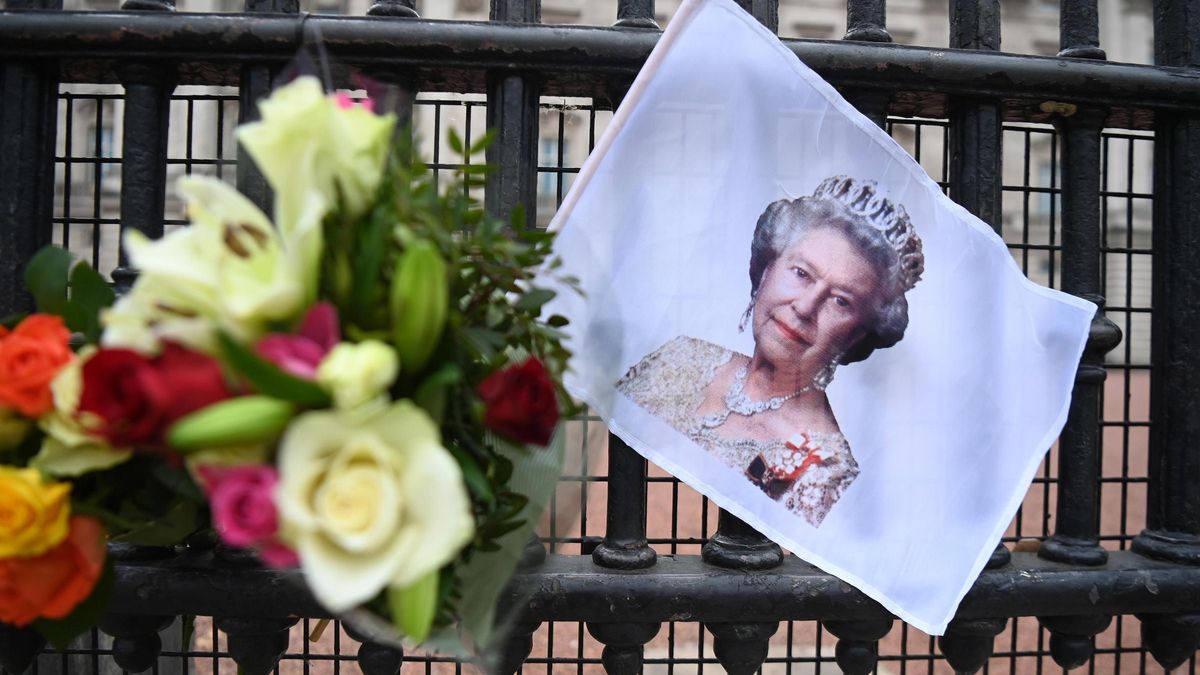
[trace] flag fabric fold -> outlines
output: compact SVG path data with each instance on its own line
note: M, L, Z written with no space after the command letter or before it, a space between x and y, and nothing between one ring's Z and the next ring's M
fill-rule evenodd
M566 316L573 360L567 388L594 408L627 444L800 557L852 584L909 623L930 634L941 634L1015 514L1041 460L1064 424L1074 377L1095 305L1035 284L1022 275L1002 241L989 227L948 199L915 161L731 0L685 0L587 162L553 222L564 273L578 277L584 295L560 292L546 310Z

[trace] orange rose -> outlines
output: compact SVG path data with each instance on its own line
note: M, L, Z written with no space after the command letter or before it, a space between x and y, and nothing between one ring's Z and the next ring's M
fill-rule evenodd
M0 559L0 621L19 627L25 626L40 618L55 619L65 618L84 600L90 595L103 570L105 557L105 530L97 519L83 516L73 516L70 520L70 532L60 545L39 556L28 558L12 558Z
M52 409L54 404L49 384L62 366L71 360L72 353L68 345L70 333L60 317L43 314L32 314L25 319L7 334L0 334L0 404L7 404L29 417L38 417Z

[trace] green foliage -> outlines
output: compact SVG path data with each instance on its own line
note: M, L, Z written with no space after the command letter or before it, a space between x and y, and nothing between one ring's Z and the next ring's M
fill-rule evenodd
M69 329L83 334L89 342L99 341L101 329L99 319L100 311L114 302L115 294L104 278L87 264L81 263L72 266L71 253L59 247L49 246L39 251L26 266L24 278L40 312L62 316Z
M74 513L96 517L103 523L112 540L141 545L167 546L176 544L206 524L205 496L185 468L170 466L155 458L144 456L136 456L130 460L110 469L82 475L73 481L72 509Z
M39 250L26 266L24 277L27 288L33 296L39 312L61 315L67 303L67 290L69 283L70 253L61 248L50 246Z
M541 318L543 308L556 291L534 285L538 274L557 268L551 259L553 234L526 226L525 210L518 208L506 220L485 212L475 194L491 168L482 162L468 163L467 157L483 152L491 141L491 133L469 146L453 131L447 136L448 147L465 158L459 170L437 177L415 159L412 132L402 131L398 135L373 209L357 222L343 222L336 217L325 221L321 296L331 298L343 311L341 317L346 335L390 340L400 355L400 376L391 393L395 399L411 398L443 426L443 442L459 464L475 508L476 536L462 558L442 572L435 625L443 628L460 617L460 607L467 607L478 625L482 605L465 593L460 568L471 560L500 556L502 574L472 572L489 582L466 587L494 600L546 500L530 505L529 492L508 485L525 452L483 433L482 407L473 387L520 354L536 355L556 376L562 374L570 354L562 344L564 317ZM403 623L394 596L390 608L395 622ZM570 398L560 389L561 407L570 408ZM416 267L415 260L438 261Z

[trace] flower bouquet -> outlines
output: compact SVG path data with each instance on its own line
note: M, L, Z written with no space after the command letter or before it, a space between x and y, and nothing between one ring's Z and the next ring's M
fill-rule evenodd
M568 356L560 340L561 317L538 318L552 292L532 285L535 274L552 270L549 233L509 225L482 212L469 190L482 184L483 165L469 165L441 186L414 156L410 134L395 132L395 119L343 94L327 95L313 77L299 77L260 103L261 121L240 126L236 136L274 190L273 220L229 185L213 178L185 177L178 184L191 224L153 242L131 230L123 244L140 277L119 299L100 275L59 248L45 248L28 265L25 278L39 310L0 325L0 622L33 628L58 645L97 621L112 583L105 542L163 547L215 530L221 546L251 551L267 567L298 568L315 598L336 615L350 613L392 626L410 642L483 645L494 623L494 605L552 491L563 458L555 427L570 402L557 383ZM462 155L481 151L487 140L468 148L452 134L449 144Z

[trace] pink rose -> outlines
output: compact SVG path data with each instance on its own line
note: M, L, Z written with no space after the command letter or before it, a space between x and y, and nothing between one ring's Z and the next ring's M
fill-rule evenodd
M260 356L276 365L289 374L309 380L315 379L317 366L325 356L341 339L336 309L328 302L320 302L308 310L296 334L276 333L270 334L258 342L256 349Z
M295 552L280 543L277 537L278 519L274 498L278 475L274 467L262 465L245 465L230 468L203 466L198 469L208 493L214 526L223 541L232 546L254 549L265 564L272 567L291 567L299 564Z
M340 90L333 96L340 109L351 109L357 105L369 112L374 112L374 100L369 97L363 99L357 103L351 98L347 92Z

